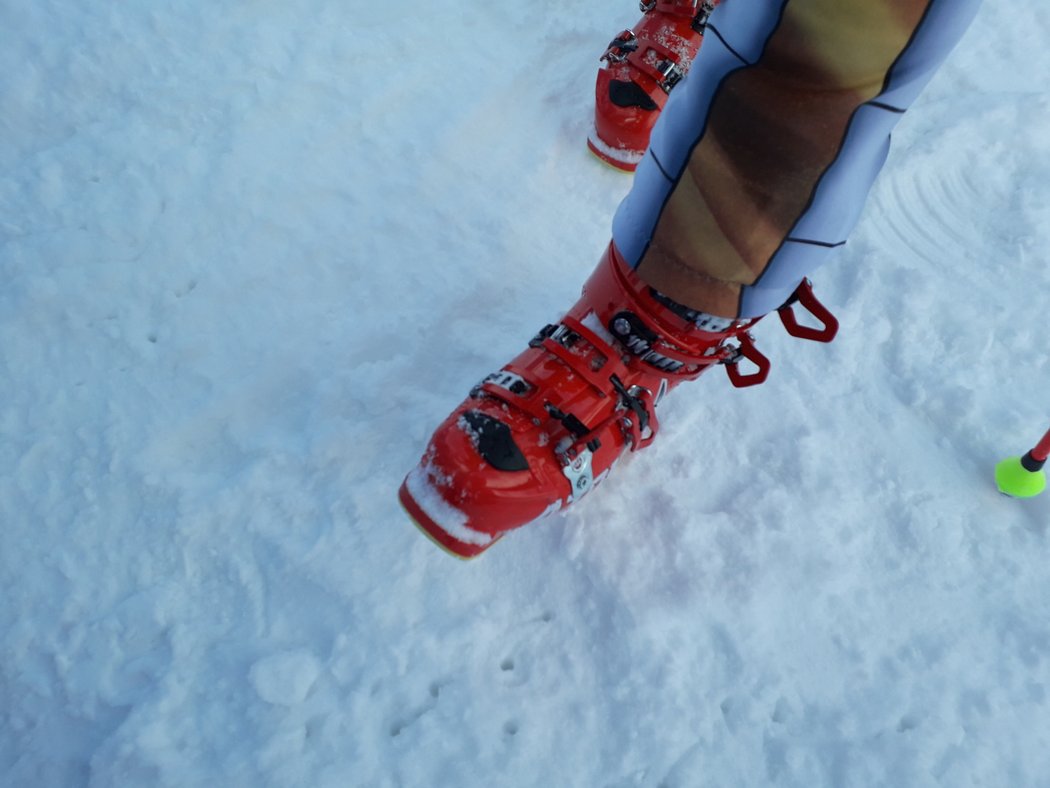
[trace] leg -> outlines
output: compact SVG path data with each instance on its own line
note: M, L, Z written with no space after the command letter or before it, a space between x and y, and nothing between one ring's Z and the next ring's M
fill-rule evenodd
M645 281L689 307L728 317L762 315L782 305L806 275L843 243L858 218L867 193L887 154L890 132L970 24L980 0L767 0L761 3L730 0L716 9L690 76L676 89L653 133L650 150L639 167L633 188L613 220L616 245Z

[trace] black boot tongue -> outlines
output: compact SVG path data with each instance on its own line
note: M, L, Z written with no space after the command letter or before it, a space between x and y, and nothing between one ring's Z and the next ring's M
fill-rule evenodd
M510 472L528 470L529 466L525 457L513 440L509 426L479 411L472 410L464 413L461 418L464 429L470 436L482 458L497 470Z
M637 107L647 111L655 111L660 108L643 88L633 81L612 80L609 85L609 97L611 102L617 106L626 108Z

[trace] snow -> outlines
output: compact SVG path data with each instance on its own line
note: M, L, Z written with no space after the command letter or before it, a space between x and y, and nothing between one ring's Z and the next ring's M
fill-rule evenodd
M814 281L843 324L832 346L794 341L770 318L753 331L775 367L767 384L743 391L710 374L661 404L662 436L574 507L508 537L470 564L451 559L419 534L400 510L395 493L435 427L469 390L572 302L607 242L611 215L630 182L586 153L596 63L611 35L636 21L636 6L593 1L546 5L435 1L411 13L364 2L78 3L39 0L0 7L0 613L0 784L15 786L695 786L1042 785L1050 772L1050 651L1049 499L1007 500L992 485L994 461L1027 450L1044 431L1049 358L1039 316L1050 281L1050 102L1045 83L1050 10L1041 0L1017 0L1005 14L991 4L897 131L892 156L851 243Z
M255 663L250 670L250 678L260 698L271 704L292 707L303 702L319 676L321 667L315 656L307 650L301 649L267 656Z
M429 462L424 462L412 469L406 476L405 483L408 492L427 516L449 535L463 543L475 545L489 545L492 541L491 535L471 528L467 525L467 518L465 514L447 502L438 490L437 485L447 486L448 480L432 481L435 474L439 474ZM461 419L462 424L466 425L465 420Z

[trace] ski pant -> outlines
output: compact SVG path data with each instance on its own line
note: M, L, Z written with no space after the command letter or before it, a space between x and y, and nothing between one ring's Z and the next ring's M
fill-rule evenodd
M712 15L699 53L686 79L675 88L657 123L631 189L613 220L613 239L620 252L646 283L686 306L721 317L756 317L782 306L805 277L842 244L858 220L866 196L887 155L892 129L969 26L981 0L725 0Z

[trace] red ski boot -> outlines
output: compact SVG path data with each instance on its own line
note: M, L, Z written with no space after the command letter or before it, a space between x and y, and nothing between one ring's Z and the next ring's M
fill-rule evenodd
M769 361L756 349L746 329L756 321L731 321L691 312L657 293L642 282L611 245L585 286L581 298L558 323L546 326L513 361L478 384L467 399L437 428L418 466L409 473L398 494L409 515L434 542L460 558L481 554L506 532L557 511L582 497L601 481L624 451L646 448L659 429L654 405L672 388L722 363L737 387L762 383L769 371ZM799 325L787 305L780 312L790 333L829 342L838 325L817 301L806 283L797 291L800 301L825 324L821 330ZM756 369L744 374L736 364L742 357L750 360Z
M687 73L700 46L708 18L719 0L642 0L640 6L644 15L633 30L625 30L612 41L602 59L603 65L598 74L596 88L595 125L588 139L588 146L595 155L618 169L633 172L647 148L651 131L670 91Z

